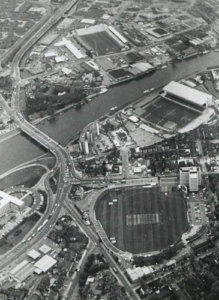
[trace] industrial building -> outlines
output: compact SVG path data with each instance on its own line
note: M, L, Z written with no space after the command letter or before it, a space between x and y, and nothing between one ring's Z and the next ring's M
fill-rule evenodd
M34 266L42 272L46 272L53 266L58 262L55 259L48 255L44 255L43 257L34 264Z
M181 168L180 169L180 185L182 186L184 185L190 188L190 192L197 192L201 183L201 172L199 167L183 167Z
M24 260L9 272L9 277L16 281L20 283L26 280L33 272L35 268L28 260Z
M170 83L163 88L163 90L168 99L172 97L168 97L168 96L172 96L176 99L172 98L173 101L177 101L178 99L179 103L184 104L189 106L194 105L193 108L197 107L201 107L205 108L210 105L212 104L212 95L203 92L174 81L171 81ZM180 101L181 99L183 102Z
M12 210L22 211L25 207L25 205L23 201L16 198L2 191L0 191L0 217L7 213L9 211L7 210L14 209Z

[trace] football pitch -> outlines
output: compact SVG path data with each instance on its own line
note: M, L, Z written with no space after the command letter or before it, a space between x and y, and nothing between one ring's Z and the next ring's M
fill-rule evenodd
M85 35L81 35L80 38L84 40L90 47L92 47L95 52L99 55L104 55L112 53L116 53L121 51L121 47L117 42L117 41L112 38L106 31L100 31L102 32L98 32L91 34Z
M152 102L145 107L144 106L145 112L140 116L149 122L156 124L160 126L164 126L166 122L170 121L175 123L177 124L177 128L181 128L188 124L190 122L195 118L199 116L200 114L192 110L181 105L167 100L163 98L158 98L158 99Z
M187 226L187 215L186 204L182 194L178 191L169 192L166 194L161 191L159 187L146 188L138 187L129 187L118 190L110 190L100 198L97 201L95 209L96 217L101 223L109 239L114 237L116 241L115 245L118 249L136 254L162 250L168 247L178 241L185 230ZM110 201L114 205L109 205Z

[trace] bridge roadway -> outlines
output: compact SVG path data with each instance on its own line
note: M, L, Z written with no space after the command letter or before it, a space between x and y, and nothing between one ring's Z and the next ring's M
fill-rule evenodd
M71 208L70 205L66 199L68 192L71 187L71 183L65 173L66 166L71 164L70 154L60 145L25 120L20 111L20 75L19 64L22 57L36 42L40 38L53 26L70 7L77 3L78 0L73 1L75 2L70 1L60 9L44 24L42 28L37 31L24 45L16 54L12 62L12 69L11 76L13 80L13 92L11 102L11 107L8 106L3 97L1 97L3 106L10 116L22 131L52 152L56 158L56 165L45 179L45 185L49 194L48 200L49 204L46 212L40 221L36 226L40 226L50 215L51 217L48 222L39 232L35 229L35 235L31 240L19 245L10 251L11 257L0 261L0 265L1 269L5 268L8 265L15 259L15 256L21 255L36 243L41 240L47 235L50 228L57 220L62 206L65 202L66 207L73 217L76 216L81 227L93 243L99 246L100 251L104 254L110 266L117 269L118 275L119 278L129 294L130 299L139 299L132 289L126 278L117 265L103 244L100 244L98 237L90 228L85 225L75 208ZM54 200L52 192L49 186L49 180L59 168L60 171L57 191ZM73 167L72 170L73 179L75 179L76 175Z

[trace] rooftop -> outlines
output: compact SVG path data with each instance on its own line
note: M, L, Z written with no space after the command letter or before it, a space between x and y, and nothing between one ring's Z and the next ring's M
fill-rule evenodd
M45 272L51 268L51 267L57 263L57 261L50 256L48 255L46 255L44 256L34 264L35 267L43 271L44 272Z
M206 105L208 102L208 101L212 99L212 96L203 92L197 90L179 83L174 81L172 81L167 85L165 86L163 90L168 93L172 94L178 97L182 98L186 100L194 103L200 106Z

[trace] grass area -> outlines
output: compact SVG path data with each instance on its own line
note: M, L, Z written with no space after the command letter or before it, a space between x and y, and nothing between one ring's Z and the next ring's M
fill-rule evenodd
M116 241L115 246L119 249L130 252L134 254L161 250L175 243L181 236L187 227L186 204L182 194L178 191L170 192L166 195L157 187L143 189L142 187L137 187L135 188L124 188L120 190L111 190L100 198L96 205L96 217L102 224L108 238L115 237ZM111 205L107 204L113 201L113 199L117 199L118 200Z
M33 203L34 200L32 195L28 194L30 195L26 195L29 193L27 192L14 192L16 193L11 193L9 194L19 199L21 199L22 198L22 200L25 204L25 206L31 207ZM23 198L21 197L25 197Z
M13 186L16 186L23 185L28 188L32 187L39 181L42 176L42 175L46 173L46 169L40 166L31 166L33 167L28 167L24 169L16 171L11 174L0 180L0 189L4 189L9 188Z
M38 221L40 218L40 216L39 215L35 213L35 214L25 219L19 224L10 232L4 237L0 239L0 255L3 255L13 247L19 243L28 233L35 225Z

